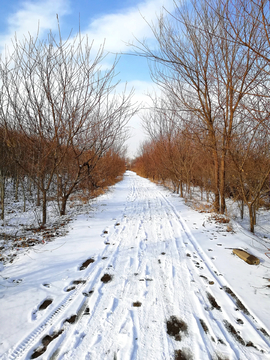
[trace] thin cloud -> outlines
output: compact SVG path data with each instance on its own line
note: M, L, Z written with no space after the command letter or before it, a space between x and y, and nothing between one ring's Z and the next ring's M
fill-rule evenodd
M105 42L105 50L109 52L115 54L128 51L126 44L132 42L135 38L142 40L146 38L151 41L153 34L148 24L155 24L163 6L170 12L174 7L174 0L146 0L138 3L137 7L128 7L120 12L116 13L103 15L93 19L86 28L81 28L82 35L87 35L90 43L94 40L92 51L93 58L102 44ZM22 3L16 12L9 17L7 23L8 23L7 30L5 34L0 35L0 52L7 46L11 49L15 33L19 41L30 33L33 37L36 34L39 26L39 34L41 38L48 33L49 30L57 30L56 14L59 14L61 27L67 27L64 16L72 12L72 1L68 0L29 0ZM137 80L136 73L138 69L130 68L134 80L129 82L127 90L134 86L135 92L133 101L142 105L142 113L145 107L150 106L147 94L157 90L150 81L143 81ZM131 155L134 155L139 144L146 136L141 126L139 113L130 121L130 125L132 132L132 138L128 142L130 149ZM110 69L115 58L111 53L101 65L102 70ZM117 92L121 93L127 84L121 82L117 87ZM78 21L75 13L74 22ZM73 42L72 36L68 41ZM69 26L73 27L74 23Z
M147 22L151 23L155 22L163 6L170 11L173 7L173 0L147 0L139 3L136 7L129 7L117 13L103 15L92 20L87 28L81 29L82 35L87 35L90 41L94 40L94 47L97 51L101 44L105 43L106 52L119 53L127 50L126 43L133 41L135 37L139 39L148 38L152 38L152 32ZM40 37L44 36L48 31L57 29L56 13L60 15L61 25L65 25L65 15L71 13L72 2L69 0L56 0L28 1L30 0L20 3L18 10L15 13L11 14L7 21L8 24L6 33L0 35L0 50L4 50L5 46L12 47L12 39L14 39L14 34L20 40L29 34L35 36L38 30Z
M18 10L10 16L7 20L8 25L6 33L0 36L0 47L2 50L6 47L11 49L12 45L12 39L14 39L15 33L18 40L22 40L24 36L30 35L35 36L38 30L40 37L49 30L53 30L57 28L56 14L65 15L70 12L69 0L44 0L35 2L31 1L26 1L20 4Z
M156 20L163 6L170 11L173 7L173 0L151 0L149 1L139 3L136 7L128 8L119 13L104 15L93 20L84 32L84 33L88 35L89 39L94 39L96 44L102 43L104 39L106 40L105 49L110 52L117 53L127 50L126 43L134 41L134 37L139 39L152 37L152 33L148 23L156 22Z

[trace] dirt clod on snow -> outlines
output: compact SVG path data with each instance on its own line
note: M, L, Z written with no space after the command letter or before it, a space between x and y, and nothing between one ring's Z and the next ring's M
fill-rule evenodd
M91 262L92 264L95 260L92 258L90 258L85 261L83 263L80 267L79 270L81 271L87 268L90 264Z
M40 312L40 310L44 310L54 301L51 299L47 299L45 300L41 303L41 304L38 309Z
M168 319L166 323L167 325L167 334L175 338L176 341L181 341L181 337L180 332L185 333L187 333L187 329L188 329L187 325L183 320L179 319L175 316L171 316L169 320Z
M111 281L113 277L112 276L112 275L106 273L102 276L101 280L103 283L107 283Z

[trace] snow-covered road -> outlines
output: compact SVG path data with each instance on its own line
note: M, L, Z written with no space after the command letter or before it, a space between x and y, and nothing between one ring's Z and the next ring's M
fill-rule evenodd
M1 359L70 359L107 360L210 359L270 359L269 320L265 321L268 306L263 303L261 312L252 307L256 300L263 301L263 294L252 300L238 295L246 292L244 283L237 287L232 275L243 266L242 277L246 277L251 267L227 251L219 267L217 260L222 258L220 253L225 234L217 227L214 231L211 223L199 227L198 223L209 215L197 214L193 210L185 217L175 205L181 199L171 196L169 192L131 172L127 172L123 181L116 185L113 190L98 200L94 216L81 216L72 224L73 228L67 236L45 245L42 251L29 253L29 257L23 257L14 264L6 267L1 273L3 279L1 283L4 287L4 277L11 279L20 279L15 288L1 289L0 329L0 349ZM209 249L201 245L209 240ZM226 278L226 266L230 269Z

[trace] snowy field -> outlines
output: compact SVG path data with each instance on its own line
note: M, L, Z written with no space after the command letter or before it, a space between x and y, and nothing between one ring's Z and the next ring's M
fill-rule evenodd
M19 359L108 360L231 359L270 359L270 257L270 242L268 237L252 235L234 220L229 224L233 231L228 231L228 224L214 220L213 214L200 212L191 209L177 196L132 172L126 172L124 179L92 203L92 211L80 214L66 225L68 233L51 241L41 240L30 247L20 250L12 263L7 263L0 268L0 359ZM243 248L260 259L260 266L249 265L232 253L232 248Z

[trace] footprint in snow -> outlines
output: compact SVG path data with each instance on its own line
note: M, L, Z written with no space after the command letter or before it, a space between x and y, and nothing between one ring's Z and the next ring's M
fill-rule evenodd
M48 298L44 300L43 301L38 307L34 312L33 310L32 316L32 320L34 320L38 319L41 315L42 311L46 309L52 304L53 300L54 299ZM38 315L40 312L40 316Z
M14 279L13 278L12 283L18 284L22 282L24 280L22 279Z
M86 297L89 297L93 294L94 290L89 290L91 291L81 293Z
M61 329L57 332L55 332L51 335L47 335L43 337L42 342L42 346L36 349L35 349L30 358L30 359L34 359L39 357L46 352L48 346L52 341L58 337L63 333L64 329Z
M86 280L78 279L80 280L75 280L63 291L69 292L75 289L79 284L83 284L86 283Z
M51 286L51 284L45 283L41 285L45 286L44 287L50 288Z
M81 271L86 269L89 265L95 261L93 258L90 258L85 261L83 263L80 267L79 270Z
M77 314L75 314L71 316L64 321L64 323L69 322L67 323L74 324L76 322L77 318Z

